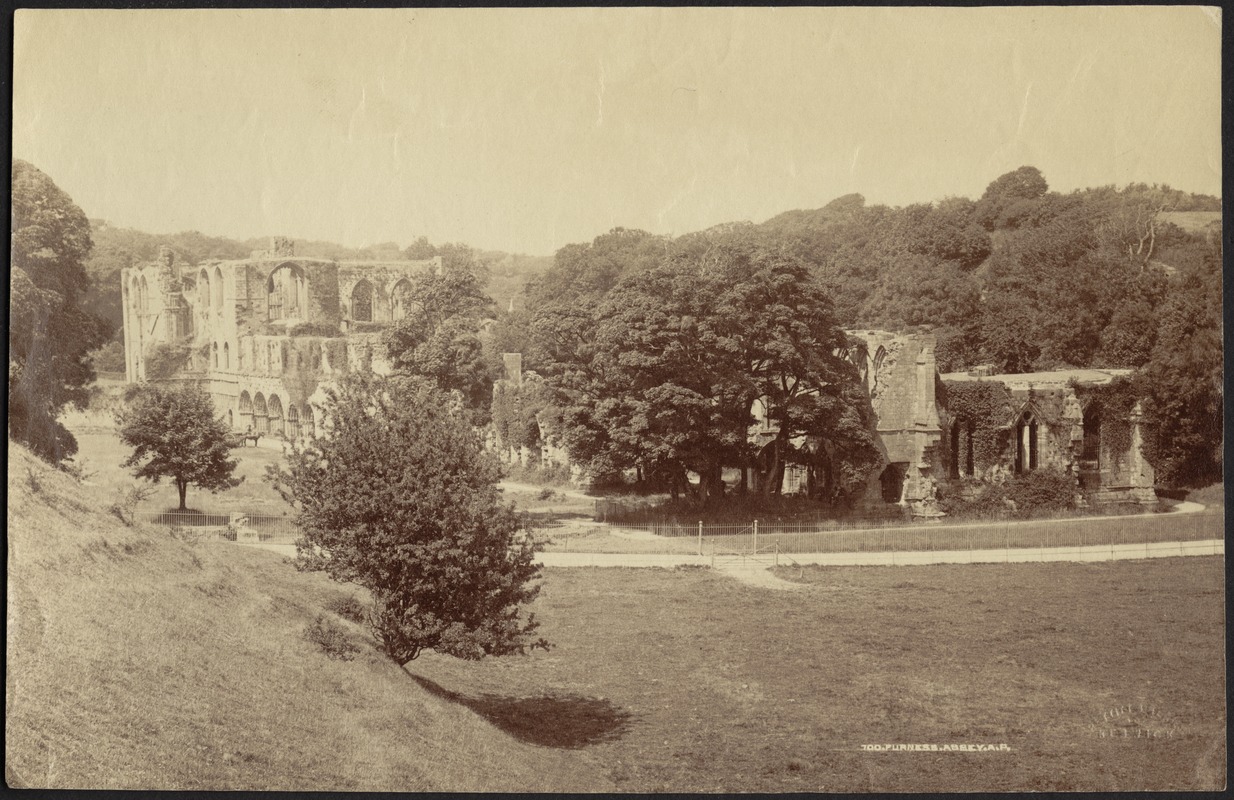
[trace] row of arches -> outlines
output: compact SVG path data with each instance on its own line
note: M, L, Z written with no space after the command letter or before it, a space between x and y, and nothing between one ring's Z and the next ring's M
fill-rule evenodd
M324 361L321 348L312 348L307 355L299 348L276 341L263 342L242 339L236 344L234 365L236 370L243 371L250 370L275 375L281 374L289 369L322 369ZM216 370L231 370L233 366L232 349L229 342L212 342L210 349L209 365Z
M221 315L223 307L224 291L224 280L222 271L218 266L211 270L203 267L199 272L197 278L197 307L199 316L205 317L209 313L216 315Z
M285 410L281 398L276 394L264 395L260 392L250 395L247 390L241 392L239 399L239 428L261 434L279 436L294 440L304 436L316 434L315 421L310 407L289 403Z
M1012 428L1014 432L1014 452L1013 469L1018 474L1038 470L1041 461L1042 425L1030 407L1021 413ZM960 416L952 420L948 433L948 471L951 478L974 477L976 473L974 446L975 422L967 417ZM1100 404L1094 402L1084 409L1082 420L1083 437L1080 448L1079 465L1081 471L1098 471L1101 467L1101 433L1102 411Z
M272 321L302 321L307 319L309 303L307 277L299 266L289 263L278 266L269 276L266 287L268 319ZM400 279L390 291L390 301L387 307L381 294L370 280L361 277L352 287L346 298L346 315L355 322L371 322L386 314L378 314L378 308L388 308L388 319L395 322L409 313L412 304L410 300L411 284L407 279Z
M351 320L358 322L369 322L376 321L375 309L380 298L374 286L366 279L361 279L352 287L347 311ZM404 278L395 283L390 293L389 314L389 321L396 321L406 317L414 304L410 297L412 289L410 282Z

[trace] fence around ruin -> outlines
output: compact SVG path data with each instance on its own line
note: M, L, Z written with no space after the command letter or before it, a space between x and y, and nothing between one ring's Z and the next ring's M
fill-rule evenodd
M278 543L292 543L300 536L299 531L292 518L286 516L249 514L235 512L221 513L174 512L146 512L137 514L138 521L147 524L171 527L213 529L221 538L230 539L245 538L258 541Z
M1073 517L1038 520L1002 520L948 524L934 523L865 525L836 523L752 522L742 524L678 523L614 524L595 527L609 535L574 536L567 525L539 528L534 532L549 552L677 553L708 556L717 553L756 553L772 548L780 554L797 554L1072 548L1224 539L1224 518L1218 513L1159 513L1137 515Z
M531 524L530 531L547 552L669 554L712 556L736 556L755 553L796 554L957 551L1076 548L1217 540L1224 539L1224 518L1221 514L1211 513L1172 513L1035 520L1013 520L944 524L892 524L769 522L727 524L662 522L641 524L578 523L567 519L544 525ZM221 538L292 544L300 535L292 517L236 513L223 514L163 512L138 514L140 522L161 526L211 529Z

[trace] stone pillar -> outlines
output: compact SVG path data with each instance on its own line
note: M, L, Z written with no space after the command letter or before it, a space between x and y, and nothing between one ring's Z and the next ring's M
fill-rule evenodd
M1141 401L1137 401L1132 410L1130 418L1131 430L1131 442L1128 455L1127 468L1131 499L1141 504L1153 504L1158 500L1154 489L1155 471L1144 456L1142 451L1144 439L1142 427L1144 414Z

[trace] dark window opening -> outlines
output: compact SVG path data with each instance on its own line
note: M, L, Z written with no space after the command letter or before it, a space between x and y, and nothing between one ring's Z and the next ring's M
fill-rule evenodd
M880 478L883 501L889 503L899 503L903 494L903 489L907 474L908 463L891 463L885 469Z

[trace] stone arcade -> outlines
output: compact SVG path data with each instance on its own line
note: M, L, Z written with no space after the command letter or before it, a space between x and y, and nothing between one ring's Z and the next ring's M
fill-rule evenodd
M313 433L320 420L318 389L352 370L389 371L379 340L381 323L391 323L406 314L408 279L427 270L441 271L441 260L385 262L346 262L296 257L289 239L275 238L269 251L255 251L248 260L205 262L195 267L179 264L170 250L163 247L156 262L122 270L122 295L127 381L190 380L202 383L231 430L290 440ZM151 374L151 366L159 366L160 374Z

